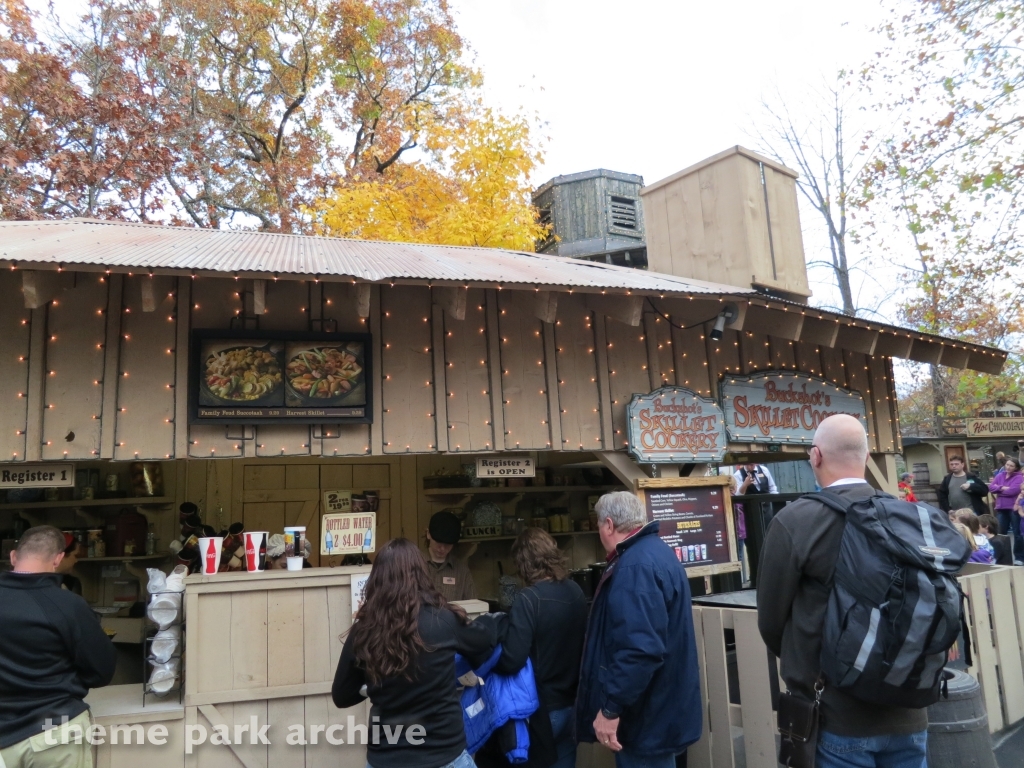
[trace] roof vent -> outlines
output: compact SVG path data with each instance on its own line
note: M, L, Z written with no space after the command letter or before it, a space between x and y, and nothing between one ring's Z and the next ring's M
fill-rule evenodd
M636 199L614 195L610 195L610 231L625 230L634 234L638 229Z

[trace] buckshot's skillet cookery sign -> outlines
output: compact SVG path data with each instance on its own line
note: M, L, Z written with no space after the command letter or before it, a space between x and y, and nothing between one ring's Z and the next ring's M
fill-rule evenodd
M372 411L371 344L369 334L233 331L201 329L193 331L190 354L190 416L193 423L229 424L234 423L370 423Z
M866 410L863 398L859 393L844 389L821 379L798 374L766 372L743 377L729 376L720 384L726 428L730 439L737 442L811 444L814 432L823 419L835 414L848 414L866 423Z
M723 412L714 401L699 396L687 388L671 386L660 388L646 395L634 394L627 408L628 424L628 446L630 454L640 463L652 463L718 462L724 458L726 447Z

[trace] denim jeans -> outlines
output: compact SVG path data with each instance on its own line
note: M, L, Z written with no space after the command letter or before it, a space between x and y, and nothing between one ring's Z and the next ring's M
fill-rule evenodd
M816 768L927 768L927 730L911 734L868 737L849 737L821 731L816 756Z
M454 760L440 768L476 768L476 765L473 759L466 750ZM367 761L366 768L373 768Z
M561 709L550 711L549 716L555 743L557 760L550 768L575 768L576 760L576 746L572 732L573 708L568 707Z
M1019 529L1016 523L1017 516L1012 510L999 509L995 510L998 521L1000 534L1010 534L1012 529L1012 534L1016 539Z
M675 768L676 764L675 755L671 754L652 756L643 756L630 753L627 748L615 753L615 760L616 768Z

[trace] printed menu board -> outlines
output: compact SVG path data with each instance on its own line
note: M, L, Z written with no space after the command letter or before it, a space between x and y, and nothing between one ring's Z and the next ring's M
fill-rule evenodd
M315 423L344 422L367 423L370 419L370 337L366 334L260 332L255 331L195 330L192 339L190 385L191 414L193 423L257 423L274 422Z
M672 548L680 562L687 568L706 566L724 566L735 562L731 540L733 533L730 507L725 486L717 484L690 484L679 487L647 487L642 489L643 499L649 521L659 521L659 535Z

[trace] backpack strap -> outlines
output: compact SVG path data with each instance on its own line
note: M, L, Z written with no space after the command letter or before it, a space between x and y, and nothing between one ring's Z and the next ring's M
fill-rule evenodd
M806 494L800 498L819 501L831 509L841 514L845 515L853 504L853 502L833 492L824 490Z

